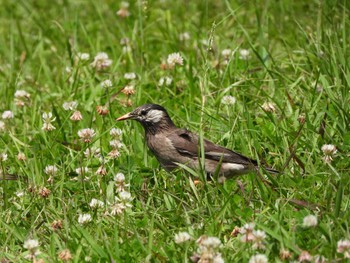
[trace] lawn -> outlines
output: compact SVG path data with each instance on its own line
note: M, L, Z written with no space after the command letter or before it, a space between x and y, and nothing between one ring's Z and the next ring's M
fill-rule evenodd
M4 0L0 9L0 179L0 214L0 262L262 262L350 262L350 52L350 14L348 1L287 1L242 1L113 1L69 0L47 1ZM145 144L143 127L135 121L119 122L114 120L144 103L155 103L164 106L176 125L190 130L218 144L255 159L260 163L279 170L281 174L269 174L263 169L222 182L204 180L203 172L184 169L169 173L162 169Z

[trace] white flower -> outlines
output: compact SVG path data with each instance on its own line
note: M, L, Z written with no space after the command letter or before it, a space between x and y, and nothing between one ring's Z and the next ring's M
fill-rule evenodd
M273 103L269 102L265 102L262 106L263 110L266 112L275 112L276 110L275 105Z
M83 119L83 117L80 111L74 111L70 118L70 120L75 121L79 121Z
M14 93L15 98L30 98L30 94L24 90L16 90L15 95Z
M89 173L89 171L88 167L81 167L76 169L75 168L75 172L79 175L84 175L88 173Z
M221 242L219 238L215 237L209 237L205 239L201 242L201 244L202 246L207 247L217 248L218 247L221 245Z
M77 56L77 60L80 61L86 61L90 59L90 54L86 53L78 53Z
M43 124L42 130L49 131L53 131L51 130L57 129L50 123L54 121L55 121L56 117L53 117L52 113L50 112L47 113L45 112L42 114Z
M132 51L132 48L129 46L123 46L122 48L122 52L123 54L128 53Z
M110 146L114 149L119 149L123 147L123 143L122 143L117 139L113 140L112 140L109 142Z
M331 144L326 144L322 146L321 149L325 155L331 156L335 154L337 151L336 146Z
M57 172L58 170L56 166L54 165L50 165L46 166L44 170L45 174L52 176L54 176Z
M110 60L107 54L103 52L99 52L95 57L94 60L91 64L91 66L95 68L98 72L99 71L103 70L111 66L112 62L112 60Z
M86 128L86 129L79 130L78 132L78 136L80 137L82 141L86 143L90 143L92 140L92 139L96 134L94 130L90 128Z
M235 104L236 100L236 98L232 96L228 95L225 96L221 99L221 103L225 105L231 105Z
M14 117L14 115L12 111L8 110L6 111L4 111L2 115L2 119L13 119Z
M128 80L132 80L136 78L136 74L133 72L129 72L131 73L126 73L124 74L124 78Z
M114 177L114 181L118 183L122 183L125 182L125 175L122 173L117 173Z
M215 263L224 263L224 259L222 257L221 253L217 253L214 257L212 262Z
M249 263L267 263L268 261L268 259L266 255L262 254L258 254L253 256L249 259Z
M120 43L120 44L124 46L129 44L130 41L129 38L125 37L123 38L121 38Z
M71 101L67 102L64 102L62 106L63 106L64 110L68 111L69 110L73 111L74 110L77 108L78 104L76 101Z
M245 224L243 227L241 227L239 231L242 235L240 240L242 241L240 242L249 242L255 239L253 233L255 225L255 223L251 223L253 222Z
M23 247L28 250L32 251L37 249L39 246L39 241L34 239L29 239L25 241Z
M239 50L239 58L243 60L248 60L250 57L250 51L246 49L243 49Z
M118 128L112 128L110 131L110 133L111 137L115 138L119 138L122 134L122 130Z
M318 221L316 216L314 215L309 215L305 217L304 216L303 223L303 227L312 227L317 226Z
M102 81L100 85L101 85L102 88L106 88L114 86L113 85L111 80L107 79L107 80Z
M92 221L92 218L90 214L80 214L78 218L78 223L82 225L88 223Z
M229 59L230 57L233 53L234 52L230 49L225 49L223 50L222 50L221 54L225 59Z
M264 241L266 237L266 233L264 231L258 230L254 230L253 233L254 238L253 241L253 249L265 249L265 246Z
M108 153L108 157L110 157L112 159L117 159L121 155L118 149L114 149Z
M345 258L350 258L350 241L346 239L344 240L339 240L337 243L337 252L339 253L343 253Z
M187 232L179 232L179 233L175 235L174 239L176 244L179 244L187 241L191 239L191 237L189 233Z
M130 192L125 191L122 191L119 193L119 197L122 202L126 203L131 201L132 199Z
M102 208L104 206L104 202L100 200L93 198L90 203L91 204L89 204L91 208Z
M135 90L134 85L128 84L130 85L127 85L123 88L121 92L125 94L126 95L130 95L135 94L136 91Z
M170 68L172 68L177 64L182 66L183 64L183 59L180 54L181 53L173 53L168 55L167 62Z

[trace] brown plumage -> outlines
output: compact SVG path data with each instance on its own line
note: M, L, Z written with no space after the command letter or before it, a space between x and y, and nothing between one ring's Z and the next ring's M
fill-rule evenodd
M164 169L170 171L180 166L178 164L186 165L192 169L199 169L201 160L200 153L200 140L199 136L185 129L181 129L176 127L163 107L155 104L146 104L137 108L133 111L122 116L117 119L118 121L130 119L133 119L141 123L145 130L145 136L148 147L156 157ZM258 162L233 151L213 143L209 140L203 139L203 149L205 162L204 167L206 174L224 176L229 178L238 175L243 174L258 168ZM278 173L278 171L265 167L268 172Z

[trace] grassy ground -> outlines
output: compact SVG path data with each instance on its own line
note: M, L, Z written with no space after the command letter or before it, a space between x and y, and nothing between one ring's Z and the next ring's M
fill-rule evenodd
M349 40L350 16L346 1L134 1L128 6L117 1L3 1L0 11L0 113L10 110L14 115L4 113L1 127L1 176L17 175L18 180L1 180L0 255L1 262L58 261L85 262L190 262L193 254L202 255L195 240L204 235L219 238L222 244L216 251L227 262L247 262L253 255L263 254L272 262L299 260L308 252L314 260L342 261L346 255L337 248L338 240L350 239L349 224L350 213L349 205L350 93ZM171 174L165 172L146 149L141 126L134 122L116 123L115 118L146 102L161 104L166 108L176 124L202 134L213 141L270 165L283 172L279 175L251 174L218 184L213 182L194 185L193 180L183 171ZM265 231L264 247L256 248L256 241L242 242L245 236L243 227L237 235L233 229L255 222L255 229ZM120 139L124 145L116 148L121 155L117 158L111 158L110 130L114 127L123 131ZM98 52L105 52L112 61L111 65L100 70L91 64ZM70 101L77 101L83 120L71 121L72 110L65 110L62 105ZM169 70L167 56L178 51L184 59L183 64ZM93 128L96 134L89 143L81 141L77 132L85 128ZM325 155L321 149L324 144L336 145L337 151L331 160L325 161ZM43 129L45 112L52 112L53 131ZM180 232L188 232L192 239L178 245L173 238ZM308 215L316 215L318 223L312 227L303 226L303 218ZM94 198L104 202L103 207L91 208L90 202ZM84 151L100 148L99 156L85 156ZM223 96L235 96L235 104L224 104ZM102 116L96 111L96 106L106 106L109 112ZM113 181L117 172L126 175L123 186L119 174L119 182ZM80 214L89 214L92 221L83 223ZM126 95L125 86L134 87L135 94ZM136 79L126 79L124 73L136 73ZM164 76L172 80L169 85L159 82ZM111 80L111 87L100 87L104 80ZM36 244L27 240L38 240L41 254L37 253ZM81 167L89 168L78 175L76 169ZM105 175L96 174L102 167L107 170ZM79 53L87 53L91 58L78 57ZM250 55L241 54L245 48ZM19 89L28 93L16 94Z

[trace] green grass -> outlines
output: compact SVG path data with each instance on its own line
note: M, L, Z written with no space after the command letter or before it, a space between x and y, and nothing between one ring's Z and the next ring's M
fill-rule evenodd
M0 111L11 110L15 114L13 119L3 121L6 127L0 134L0 153L8 154L8 160L0 162L2 173L19 175L19 180L1 181L0 260L7 262L27 262L24 241L36 238L40 244L40 258L47 262L59 262L58 253L69 248L73 262L84 262L88 256L93 262L188 262L198 246L193 241L203 235L219 237L223 245L219 250L226 262L247 262L251 256L260 253L267 255L270 262L281 262L279 254L282 248L290 251L295 261L304 249L314 256L321 255L331 261L344 261L343 254L337 252L337 241L349 238L350 198L349 160L350 140L350 54L349 43L350 15L347 1L193 1L130 1L130 16L124 19L115 15L120 6L120 1L22 1L4 1L0 10ZM279 175L251 173L219 184L210 181L196 186L186 172L180 171L170 174L161 169L146 147L141 126L133 122L115 122L116 118L138 106L150 102L163 105L178 126L188 128L219 144L266 163L283 172ZM111 205L95 210L88 206L92 198L112 203L117 194L112 178L119 172L124 172L132 198L132 207L115 216L105 215ZM111 151L109 130L115 126L123 130L121 156L104 164L108 175L95 175L100 163L97 158L86 158L83 152L92 146L100 148L104 158ZM236 237L230 235L235 226L239 227L254 221L256 228L266 232L265 250L257 251ZM101 72L95 71L90 65L98 52L106 52L113 61L112 66ZM180 52L184 59L184 65L162 71L161 65L172 52ZM75 123L69 119L72 112L63 110L62 103L75 100L84 119ZM126 72L136 72L135 94L128 97L119 91L130 82L123 77ZM330 164L323 163L321 147L325 144L333 144L339 149ZM49 132L41 130L43 112L52 112L56 129ZM84 128L94 128L96 135L91 143L80 142L77 132ZM16 106L14 94L17 90L26 90L30 95L23 107ZM189 232L194 239L184 244L175 244L174 235L181 231ZM318 215L318 226L309 228L302 227L303 218L310 214ZM76 177L75 168L89 167L89 181L71 179ZM44 171L46 166L55 164L59 170L51 185ZM77 222L81 213L90 213L93 221L83 226ZM236 104L227 106L220 103L224 95L235 96ZM236 51L225 65L221 53L225 48ZM77 63L76 56L80 52L90 53L90 61ZM173 79L171 86L158 86L159 78L168 76ZM262 108L263 102L272 102L276 108L276 112L265 112ZM107 105L109 112L105 117L96 112L97 105ZM250 60L239 59L239 49L249 49ZM128 37L130 51L125 53L119 41ZM53 231L51 223L55 220L62 220L62 229ZM114 86L102 89L100 83L109 78ZM51 191L45 199L38 194L43 186ZM189 32L190 40L180 41L179 34ZM26 161L16 159L19 152L25 153ZM300 115L306 116L304 125L297 121ZM133 106L125 106L128 99Z

